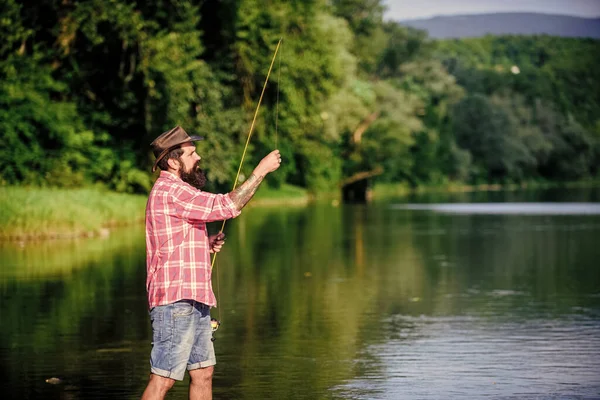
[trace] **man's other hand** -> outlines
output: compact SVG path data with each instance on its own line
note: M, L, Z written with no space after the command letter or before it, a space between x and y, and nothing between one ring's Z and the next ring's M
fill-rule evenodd
M209 247L210 253L219 253L222 247L225 242L225 234L221 232L217 234L209 236Z

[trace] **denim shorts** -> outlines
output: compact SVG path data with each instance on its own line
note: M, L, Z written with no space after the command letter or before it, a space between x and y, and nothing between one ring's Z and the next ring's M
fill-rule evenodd
M150 363L152 374L177 380L183 380L186 369L191 370L208 367L216 364L216 360L212 340L210 309L207 305L191 300L183 300L171 304L155 307L150 310L150 315L153 333L153 338Z

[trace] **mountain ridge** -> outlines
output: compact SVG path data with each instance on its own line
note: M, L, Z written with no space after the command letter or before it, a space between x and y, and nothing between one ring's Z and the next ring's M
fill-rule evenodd
M514 12L516 13L495 13L448 15L442 15L424 19L398 20L400 24L427 31L430 37L437 39L476 37L488 35L544 35L600 39L600 17L593 17L589 18L565 15L537 13Z

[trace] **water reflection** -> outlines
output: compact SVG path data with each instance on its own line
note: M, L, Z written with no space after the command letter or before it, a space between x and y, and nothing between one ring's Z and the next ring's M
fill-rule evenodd
M9 381L7 397L12 399L63 398L85 398L88 394L97 393L98 398L105 398L111 393L120 393L134 382L141 387L139 361L148 346L146 340L147 320L138 312L143 305L143 289L131 291L143 277L139 272L144 260L143 228L136 227L116 233L107 238L70 241L56 241L25 243L3 243L0 249L2 268L0 275L0 323L4 340L0 345L0 358L3 366L8 366L2 375ZM59 377L61 383L54 385L46 383L46 378ZM140 341L143 337L145 345L140 353Z
M596 371L600 370L600 276L598 272L600 215L462 215L391 209L387 203L365 206L318 205L305 208L277 209L252 208L227 225L227 248L218 257L213 281L220 306L212 313L222 321L215 344L218 362L215 378L215 398L256 399L356 398L367 399L528 396L532 394L587 396L600 393ZM10 398L139 398L146 382L151 338L145 298L145 247L142 227L133 227L101 239L0 246L0 323L3 339L0 343L0 359ZM170 398L186 398L187 385L177 384ZM44 379L55 376L63 379L59 385L49 385Z

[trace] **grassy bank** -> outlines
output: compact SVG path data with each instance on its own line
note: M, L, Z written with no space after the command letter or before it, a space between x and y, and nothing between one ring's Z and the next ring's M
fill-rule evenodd
M23 240L101 235L111 226L124 225L143 221L146 200L146 196L121 194L92 189L62 189L11 187L0 187L0 240Z
M250 205L255 206L287 205L307 205L313 198L305 189L295 186L285 184L276 189L268 187L260 187L250 204Z
M59 238L67 238L104 235L110 227L143 222L147 196L122 194L92 189L66 189L11 187L0 187L0 240L29 240ZM254 206L293 205L306 205L311 199L306 190L289 185L284 185L277 189L262 186L250 204Z
M112 227L143 222L147 195L133 195L108 192L95 189L61 189L14 187L0 187L0 240L27 240L92 236L103 235ZM565 183L531 183L516 185L452 185L411 188L407 185L399 184L377 184L372 188L372 199L384 199L396 196L404 196L412 193L461 192L504 190L541 189L560 187L568 188L579 187L600 187L600 180ZM308 193L305 189L289 185L278 188L261 187L250 203L250 207L271 206L303 206L316 199ZM337 200L339 195L330 194L330 198Z

